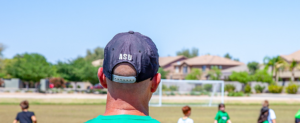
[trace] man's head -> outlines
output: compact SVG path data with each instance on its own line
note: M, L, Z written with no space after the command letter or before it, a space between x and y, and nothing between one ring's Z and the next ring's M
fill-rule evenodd
M21 102L20 105L20 106L22 110L30 108L29 107L29 102L26 100L25 100Z
M184 106L183 108L182 106L182 111L185 116L190 116L191 112L191 108L188 106Z
M106 45L104 53L104 57L103 68L100 68L98 72L98 77L103 87L108 88L109 95L113 98L120 98L125 101L132 103L136 102L143 101L147 104L149 101L152 95L156 90L160 82L160 74L157 73L159 67L158 58L159 58L157 49L155 45L150 38L141 34L137 32L130 31L125 33L120 33L113 37L113 39Z
M263 103L263 107L269 107L269 103L268 100L265 100Z

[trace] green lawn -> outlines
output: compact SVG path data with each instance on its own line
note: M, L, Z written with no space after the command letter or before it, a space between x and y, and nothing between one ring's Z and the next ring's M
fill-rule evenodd
M37 117L39 123L81 123L93 118L100 114L103 114L105 109L105 105L65 105L31 105L29 110L34 111ZM260 105L236 105L238 106L231 105L227 105L226 109L232 119L233 123L255 123L259 114ZM182 116L181 107L150 107L150 116L164 123L177 123L178 118ZM277 123L293 123L295 113L300 109L300 105L275 105L270 107L275 110L277 117ZM216 107L192 107L192 113L191 117L195 123L212 123L217 109ZM12 122L16 115L16 113L20 111L19 105L7 104L0 104L0 123L8 123Z

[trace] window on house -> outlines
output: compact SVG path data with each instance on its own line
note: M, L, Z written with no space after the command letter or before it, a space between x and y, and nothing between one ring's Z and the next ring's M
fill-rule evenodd
M188 73L188 67L186 66L183 67L183 72L184 74Z
M206 66L204 66L206 65L202 66L202 70L205 71L206 70Z
M179 73L179 67L177 65L175 68L175 72L178 73Z
M220 64L219 69L222 69L222 66Z

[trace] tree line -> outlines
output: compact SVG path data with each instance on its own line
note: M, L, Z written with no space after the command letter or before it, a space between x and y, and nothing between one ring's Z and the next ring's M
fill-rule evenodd
M98 47L93 50L87 50L86 55L83 57L80 56L74 59L69 60L65 61L58 61L57 63L53 64L47 61L47 59L42 55L38 53L27 53L17 54L11 59L4 59L2 55L2 51L6 48L2 45L0 45L0 56L1 54L0 63L0 78L8 79L13 78L18 78L25 82L31 83L32 84L36 83L40 81L40 79L47 78L62 78L68 82L74 81L75 82L82 81L86 81L90 82L94 84L98 83L97 72L99 66L95 67L90 63L95 60L104 58L104 48Z

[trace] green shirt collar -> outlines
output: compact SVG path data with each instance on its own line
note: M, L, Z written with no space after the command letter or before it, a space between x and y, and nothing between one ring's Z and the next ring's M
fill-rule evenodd
M145 120L149 120L153 119L149 116L145 116L135 115L121 114L123 115L104 115L106 116L102 115L100 115L96 118L105 119L136 119Z

